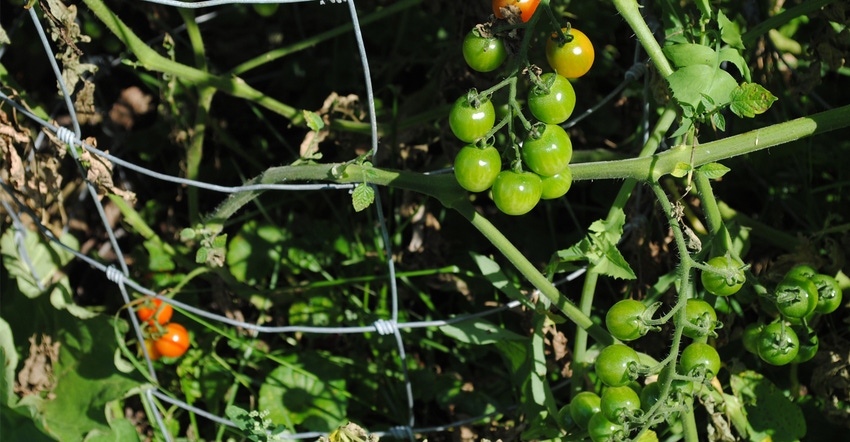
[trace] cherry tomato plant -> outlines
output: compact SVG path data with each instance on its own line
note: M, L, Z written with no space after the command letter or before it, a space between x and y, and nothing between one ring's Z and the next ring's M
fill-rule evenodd
M466 425L483 437L522 440L841 440L835 424L850 411L838 361L846 361L847 231L848 140L847 21L842 2L670 2L438 1L312 2L302 4L211 6L201 22L191 8L85 0L67 11L57 2L36 2L12 9L3 64L5 106L0 111L3 200L0 344L6 357L8 398L0 422L12 441L40 431L57 440L81 440L134 428L175 439L268 439L276 428L289 434L318 432L330 439L372 439L340 424L351 420L396 435L488 414ZM20 24L34 18L46 26L59 57L61 78L29 59L38 41ZM70 132L94 138L114 156L107 157L68 141ZM43 135L32 116L55 119L72 130ZM241 429L226 428L197 409L227 417ZM254 414L234 414L232 405L258 408ZM79 117L63 107L70 98Z

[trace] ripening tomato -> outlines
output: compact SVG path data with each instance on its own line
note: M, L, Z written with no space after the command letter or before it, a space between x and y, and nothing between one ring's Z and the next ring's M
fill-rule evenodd
M155 341L151 339L144 339L144 345L148 355L151 360L156 360L160 359L162 355L158 351L155 346ZM140 346L139 351L143 354Z
M154 347L162 356L175 358L182 356L188 349L190 345L190 338L187 330L180 324L174 322L167 324L165 333L154 342Z
M539 4L540 0L492 0L492 6L494 14L498 18L505 18L500 9L510 6L516 6L520 10L522 22L528 22L533 15Z
M148 298L136 311L138 319L143 322L148 321L149 325L154 325L154 314L156 317L156 322L163 325L169 322L173 314L173 307L166 303L164 305L162 300L154 298Z
M561 45L558 43L558 34L554 32L547 42L545 50L548 61L550 65L557 73L566 78L577 78L583 76L590 70L595 58L595 54L593 46L589 38L582 32L576 29L571 29L563 28L562 31L572 37L572 40Z

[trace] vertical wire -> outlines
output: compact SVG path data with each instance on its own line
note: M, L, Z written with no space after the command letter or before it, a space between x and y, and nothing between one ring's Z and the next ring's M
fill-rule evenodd
M398 321L398 293L393 254L385 217L383 213L380 193L377 186L371 185L375 192L375 205L386 252L391 294L391 312L392 328L399 354L403 374L408 405L408 426L413 427L415 420L413 409L413 393L406 362L406 354L400 331L396 325ZM350 15L364 75L371 133L371 142L372 146L370 154L373 164L377 163L376 158L378 150L378 132L373 89L372 85L370 68L354 0L348 0Z

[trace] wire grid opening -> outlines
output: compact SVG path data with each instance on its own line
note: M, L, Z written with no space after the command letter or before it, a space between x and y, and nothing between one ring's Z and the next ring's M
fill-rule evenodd
M201 318L258 333L279 334L287 333L352 334L374 333L394 337L399 364L403 372L408 422L374 435L413 440L415 434L444 430L485 419L493 413L434 427L415 427L413 386L407 372L405 348L401 330L443 326L482 317L518 307L521 302L515 301L485 311L443 320L398 322L398 293L392 247L379 193L376 192L375 211L385 251L391 310L390 317L376 320L372 325L355 327L267 326L249 323L206 311L189 304L158 294L131 278L122 249L110 224L94 184L87 179L86 171L77 148L83 149L135 173L166 182L228 194L252 191L350 191L353 186L346 184L257 184L237 186L226 186L178 177L151 170L105 152L83 141L81 128L70 93L63 82L61 69L36 11L39 5L34 5L28 12L63 95L65 109L70 115L70 128L54 125L17 103L14 98L0 91L0 99L20 114L41 125L68 146L87 189L87 193L95 207L115 254L119 268L105 265L63 244L16 195L14 189L0 177L0 184L16 207L3 199L2 204L11 218L20 259L25 262L36 281L41 280L27 253L23 240L26 228L21 220L22 215L29 216L47 239L102 273L119 288L125 304L129 305L129 316L133 332L140 343L144 340L142 328L135 314L128 289L160 300ZM147 366L146 376L152 383L142 396L147 403L163 439L172 440L155 401L170 404L222 425L236 427L234 422L201 409L173 396L157 386L157 375L147 349L141 345ZM364 76L370 128L372 158L378 151L378 136L374 97L368 59L361 32L354 0L317 1L326 7L347 3ZM311 0L257 0L249 1L213 0L190 3L170 0L146 0L152 3L180 8L207 8L229 4L296 3ZM630 82L638 80L643 74L643 64L637 61L639 54L636 50L634 67L627 73L623 83L604 100L567 124L573 125L613 98ZM320 437L322 432L285 434L286 439L306 439ZM214 12L198 17L197 22L205 22L216 16ZM580 269L559 282L575 279L584 272Z

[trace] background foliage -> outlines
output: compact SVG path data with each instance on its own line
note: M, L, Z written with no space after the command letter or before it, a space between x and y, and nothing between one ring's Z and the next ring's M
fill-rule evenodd
M346 6L308 2L269 8L229 5L194 12L143 2L47 1L34 6L51 31L82 121L84 135L115 156L158 172L224 185L238 185L274 166L313 161L324 163L349 161L371 149L363 77ZM488 414L455 430L424 433L430 440L546 438L559 433L557 418L537 415L546 399L561 406L569 402L567 384L572 378L572 348L577 327L557 313L543 315L530 304L470 322L402 331L407 359L400 361L394 336L377 334L262 334L205 320L185 310L174 315L189 329L194 342L185 357L155 362L159 386L172 397L225 418L228 406L267 411L266 418L289 431L330 432L350 420L374 431L408 423L404 376L411 378L416 426L435 426ZM117 165L94 177L100 191L126 197L102 199L135 282L184 303L240 321L264 325L368 326L393 314L384 239L374 210L354 211L348 191L265 192L222 225L227 240L211 245L186 233L223 202L225 195L146 178ZM0 347L7 363L0 379L0 428L4 440L132 440L162 437L142 396L153 380L145 374L120 293L105 275L36 234L34 217L21 217L28 230L22 235L3 211ZM460 53L463 36L491 13L489 2L434 0L357 2L377 103L381 147L372 161L381 168L426 172L447 168L462 145L448 130L449 105L471 88L487 89L498 76L469 71ZM735 245L760 280L774 283L795 263L808 263L834 276L847 268L850 132L844 129L724 160L731 171L712 184ZM695 413L701 438L747 434L750 440L835 440L850 426L847 363L850 352L846 306L816 324L822 348L812 363L773 368L742 349L743 327L762 316L756 294L746 288L732 300L714 303L724 325L713 342L723 358L724 406L708 401ZM399 322L434 320L475 313L533 293L534 288L463 216L423 193L388 185L378 190L397 274ZM743 59L751 79L779 98L765 114L743 120L724 110L725 132L703 123L698 134L701 144L846 105L850 99L846 61L850 42L846 2L713 2L743 35ZM63 243L107 265L117 259L91 201L83 197L80 173L61 144L37 141L38 127L2 107L3 179ZM612 303L624 298L675 303L673 276L680 255L652 193L639 185L624 208L624 235L611 238L634 273L634 280L600 278L590 317L600 324ZM622 182L596 179L575 182L565 199L544 203L522 218L501 215L485 194L471 196L473 204L541 270L559 250L566 252L607 216ZM651 67L642 80L629 83L613 100L570 129L575 164L636 157L649 127L672 97L664 79ZM579 112L595 105L620 84L640 45L611 2L551 1L555 16L590 35L598 54L592 71L575 83ZM54 77L27 13L18 1L1 4L0 23L8 36L0 64L2 90L41 116L67 124ZM658 37L673 41L698 21L697 5L661 1L648 4L642 13ZM239 439L241 433L160 401L168 432L189 439ZM686 179L667 176L660 181L667 193L683 200L685 222L707 244L700 195L686 190ZM634 343L634 348L660 360L667 354L671 325ZM146 43L147 49L125 44L103 20L99 7L112 12ZM542 48L549 31L542 25L530 43L529 62L546 67ZM19 233L42 282L33 280L17 243ZM576 303L583 285L580 279L558 285ZM325 121L323 129L306 125L301 109L315 111ZM658 429L659 436L674 440L682 436L675 421ZM550 397L543 399L531 373L542 373ZM237 75L260 96L227 85ZM738 82L745 73L726 64L725 71Z

